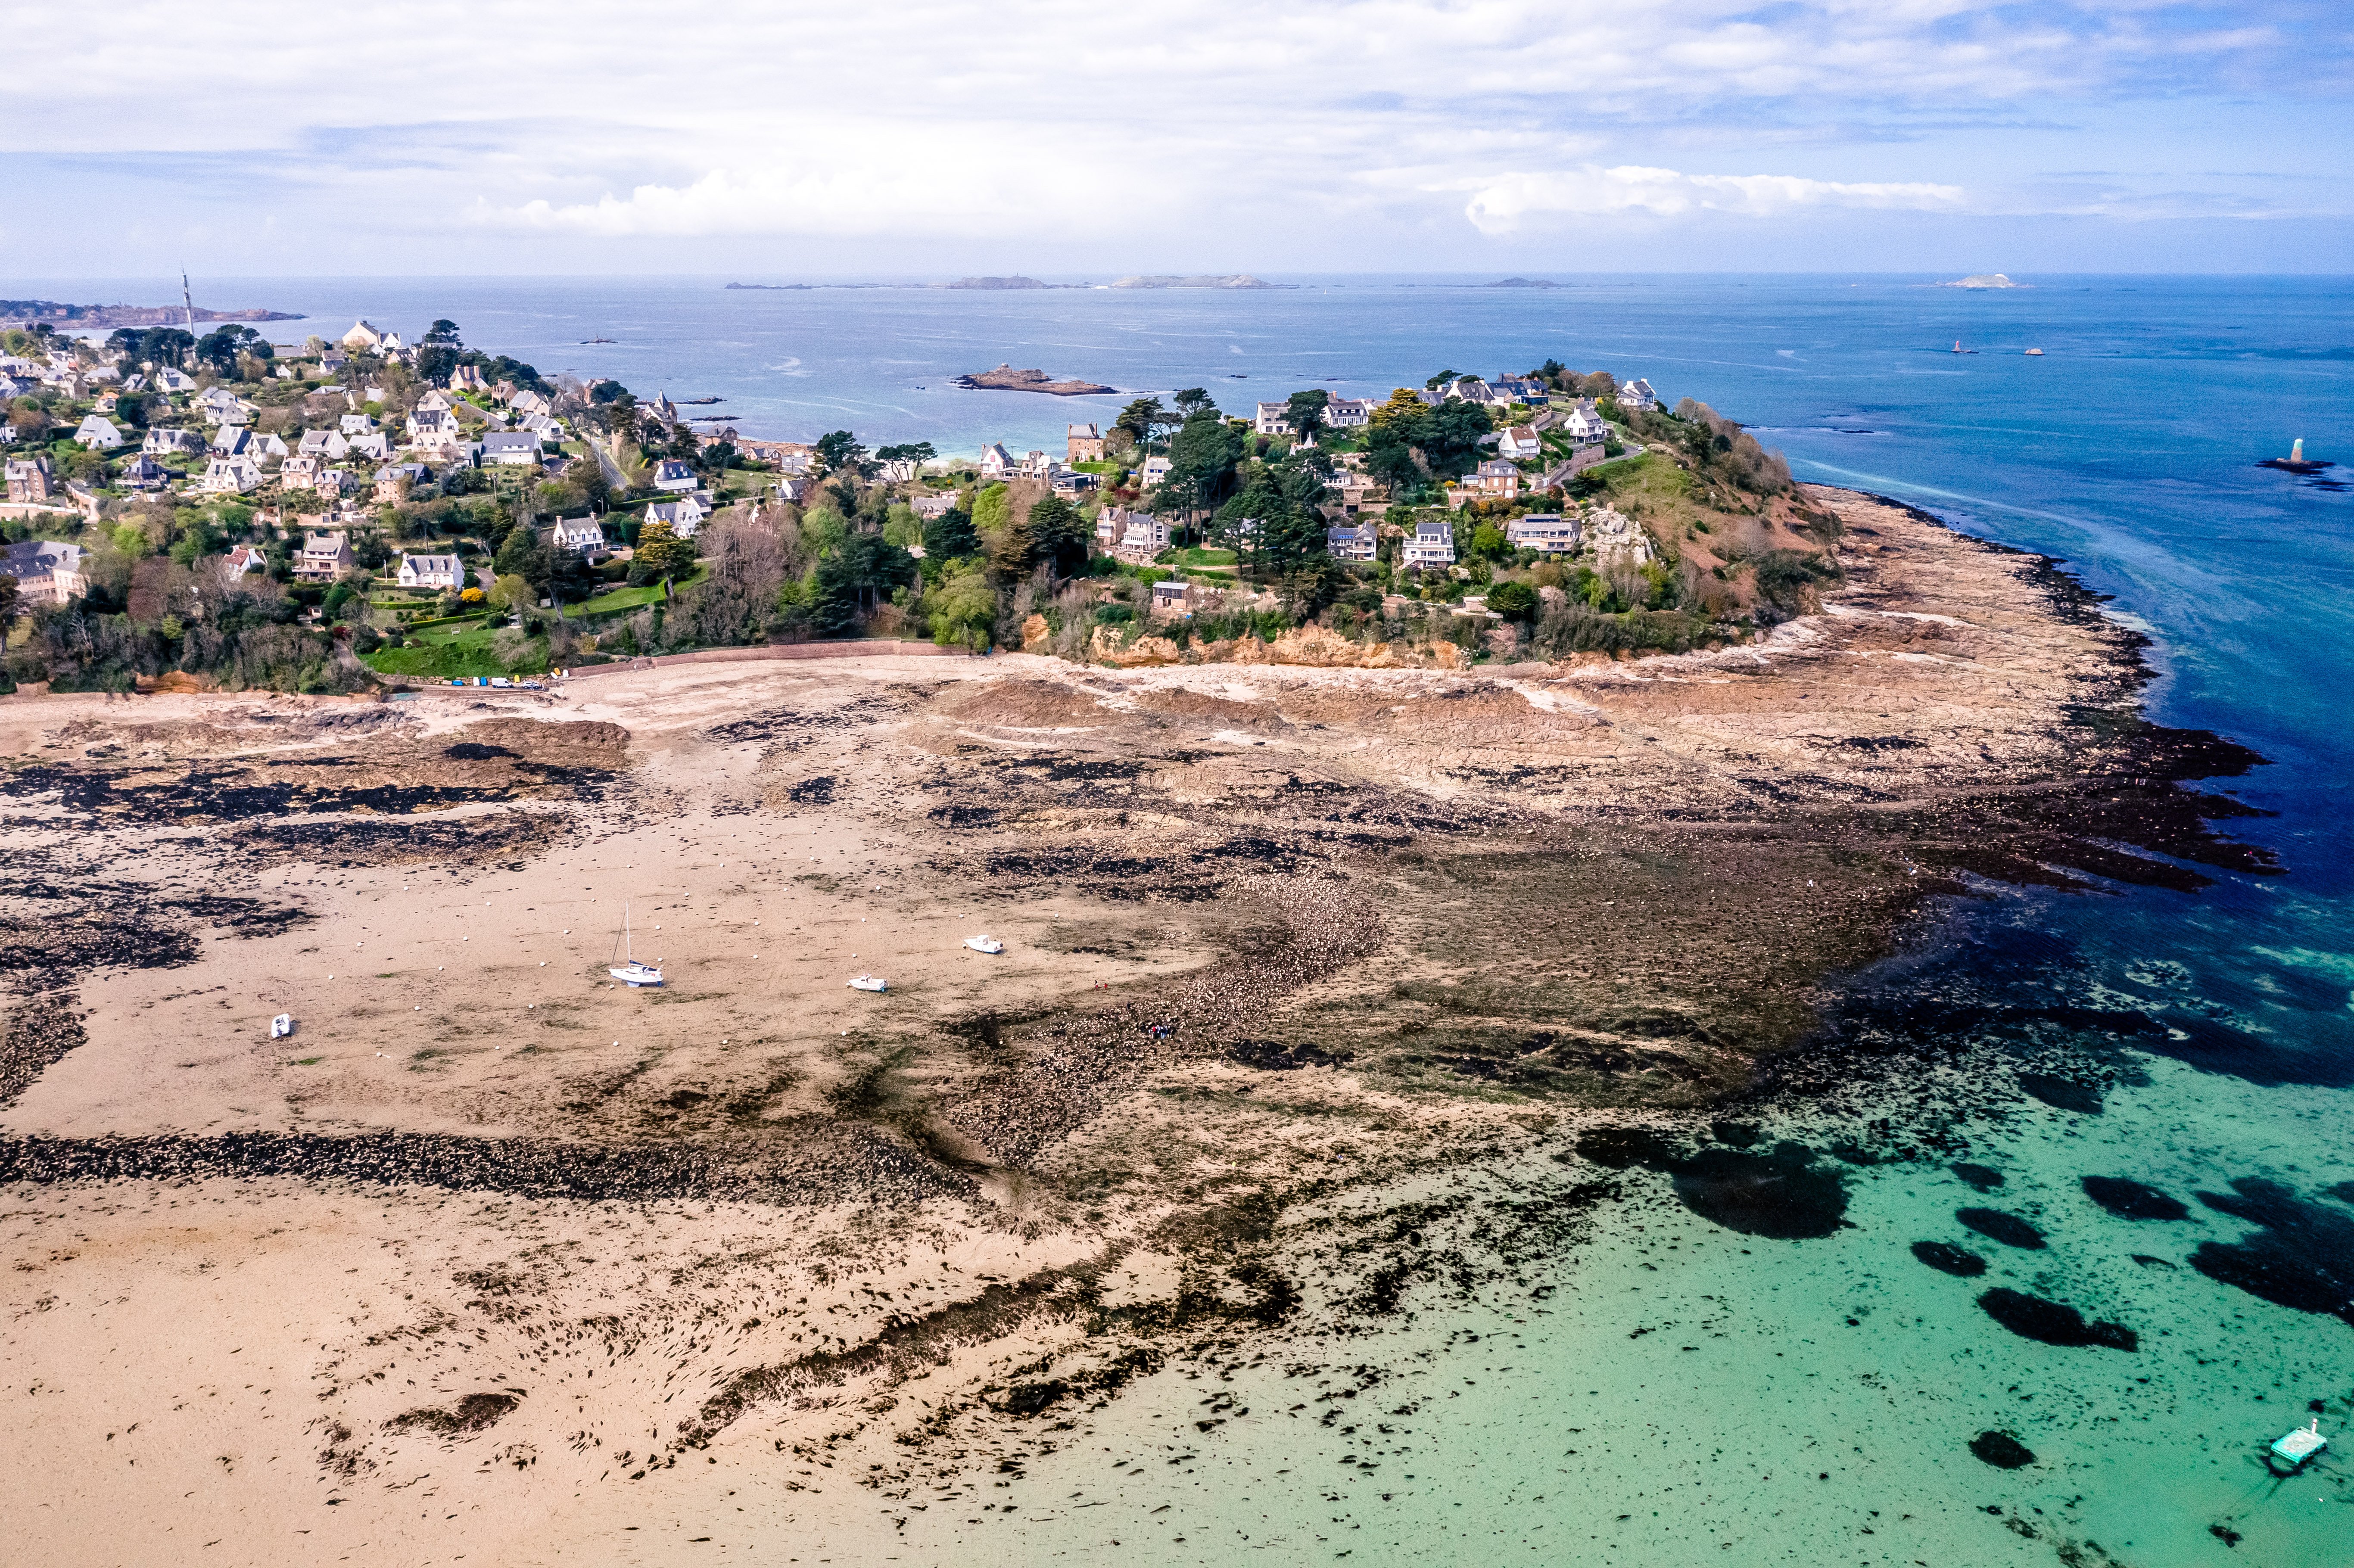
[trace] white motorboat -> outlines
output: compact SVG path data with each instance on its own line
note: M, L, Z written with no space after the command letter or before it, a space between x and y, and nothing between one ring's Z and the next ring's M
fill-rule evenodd
M887 989L886 980L876 976L863 974L848 982L849 988L870 992L885 992Z
M270 1028L270 1037L274 1039L291 1036L294 1029L294 1023L290 1014L281 1013L272 1018Z
M659 968L635 959L631 948L629 906L625 902L624 928L616 945L623 947L623 963L609 968L609 973L616 980L634 988L663 985L663 975Z
M2318 1419L2317 1415L2306 1429L2294 1429L2271 1445L2269 1463L2275 1471L2284 1474L2294 1474L2314 1457L2327 1447L2328 1439L2318 1433Z
M1004 944L994 937L984 934L966 938L962 945L966 948L981 953L993 955L1004 952Z

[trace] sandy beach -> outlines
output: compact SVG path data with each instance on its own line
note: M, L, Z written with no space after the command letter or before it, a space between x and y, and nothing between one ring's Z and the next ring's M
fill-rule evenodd
M682 1562L717 1550L811 1562L887 1558L916 1503L988 1491L991 1475L1132 1382L1215 1345L1264 1351L1310 1323L1383 1311L1405 1279L1377 1240L1320 1265L1357 1272L1306 1289L1280 1224L1287 1212L1425 1172L1574 1144L1596 1116L1691 1117L1754 1086L1808 1035L1829 982L1902 944L1910 922L1974 881L2198 883L2197 865L2265 868L2210 827L2231 803L2178 788L2253 760L2226 743L2141 722L2139 640L2046 566L1859 495L1818 492L1845 522L1843 588L1756 644L1675 657L1461 673L1208 665L1112 672L1026 655L685 664L523 693L431 690L393 702L201 694L0 699L9 837L10 1017L0 1048L0 1382L27 1558L79 1563ZM634 953L663 967L661 991L610 980L626 906Z

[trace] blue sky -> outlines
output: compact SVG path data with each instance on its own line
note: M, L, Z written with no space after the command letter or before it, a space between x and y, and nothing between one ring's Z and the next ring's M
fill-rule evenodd
M746 277L1155 271L1839 270L2353 271L2354 6L2312 5L1628 4L1367 0L1267 7L1165 0L1148 9L1034 0L989 5L509 4L129 4L97 26L69 7L13 17L11 83L0 100L12 200L0 208L0 275L101 278L193 271L244 275L741 272Z

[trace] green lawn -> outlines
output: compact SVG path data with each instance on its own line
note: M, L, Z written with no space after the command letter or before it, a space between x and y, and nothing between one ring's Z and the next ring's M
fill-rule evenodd
M1161 559L1178 565L1194 568L1235 566L1239 558L1235 551L1222 548L1193 546L1164 553Z
M567 617L594 617L636 609L663 601L663 585L657 582L638 588L616 588L566 609ZM698 562L694 574L673 585L674 589L683 589L701 580L707 573L707 565Z
M398 648L382 648L362 657L364 664L382 674L426 679L542 673L547 667L545 640L535 639L528 657L515 669L500 662L492 652L493 631L477 626L450 638L429 636Z

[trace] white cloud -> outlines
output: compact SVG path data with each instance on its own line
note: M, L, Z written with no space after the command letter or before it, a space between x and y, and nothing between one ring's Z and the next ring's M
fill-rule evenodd
M1962 207L1967 194L1958 186L1919 182L1833 182L1787 175L1712 175L1638 165L1606 167L1588 164L1574 169L1503 175L1479 186L1465 207L1466 217L1484 234L1507 235L1544 219L1643 215L1671 217L1697 211L1722 212L1765 217L1808 207L1829 207L1952 211Z

